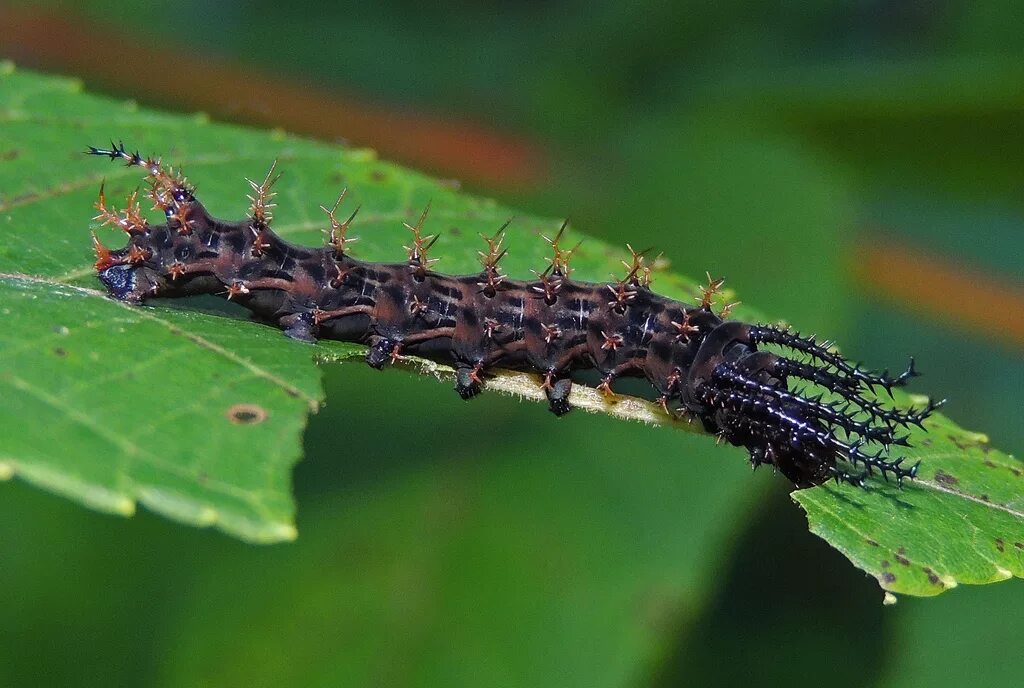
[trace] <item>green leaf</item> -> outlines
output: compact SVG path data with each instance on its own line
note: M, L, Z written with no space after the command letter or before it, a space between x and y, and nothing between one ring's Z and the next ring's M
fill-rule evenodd
M42 278L0 278L4 320L9 326L0 333L0 383L6 406L0 417L0 464L7 475L17 473L27 480L106 511L131 515L136 499L156 511L195 525L215 525L251 540L268 541L294 538L289 472L298 454L306 415L321 399L319 376L302 347L280 347L272 334L255 325L183 311L126 308L98 292Z
M944 416L937 415L927 422L928 432L916 431L909 438L914 446L903 451L908 461L922 460L918 478L901 490L875 480L868 492L827 487L794 492L793 499L806 510L811 529L878 580L883 589L891 592L923 596L936 595L960 584L983 584L1024 576L1024 463L991 447L986 436L961 429Z

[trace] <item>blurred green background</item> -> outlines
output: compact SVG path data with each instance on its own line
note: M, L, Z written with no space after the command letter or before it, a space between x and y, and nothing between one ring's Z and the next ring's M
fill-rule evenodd
M1020 3L940 0L826 0L814 3L603 1L329 3L296 7L270 1L203 3L182 0L168 5L115 2L7 3L0 8L0 58L83 77L87 87L151 104L351 140L534 212L570 216L581 230L617 242L656 246L683 275L724 274L743 300L805 329L837 337L845 350L877 367L898 366L913 352L926 376L916 389L950 398L949 415L1013 453L1024 443L1019 401L1024 375L1024 271L1024 36ZM0 684L7 685L250 686L254 685L565 686L775 685L898 686L1016 685L1024 673L1024 592L1016 581L882 607L879 587L810 533L782 478L750 473L741 452L710 441L594 417L550 418L542 407L486 396L468 405L433 381L348 365L324 367L329 405L312 419L296 481L300 538L295 544L259 548L141 514L128 521L98 515L18 483L0 485ZM920 288L910 289L882 258L898 253L921 264ZM330 104L320 118L304 119L281 100L301 92Z

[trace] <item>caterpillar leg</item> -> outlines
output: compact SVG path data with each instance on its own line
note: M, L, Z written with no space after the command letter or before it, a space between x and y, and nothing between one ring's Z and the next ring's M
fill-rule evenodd
M611 386L615 380L624 375L643 370L643 359L632 358L611 368L598 368L602 375L601 381L596 388L607 400L612 401L617 397Z
M385 337L375 336L370 339L370 347L367 352L365 358L366 363L371 367L379 370L383 368L385 364L394 362L398 355L401 349L401 343L395 340Z
M456 367L456 380L455 389L461 398L465 400L471 399L479 394L482 388L480 376L482 365L471 366L461 365Z
M549 410L557 416L562 416L569 412L572 408L568 401L568 399L572 386L572 380L567 377L558 377L554 370L549 370L545 377L545 380L542 386L549 402Z
M292 339L305 342L314 343L318 340L315 335L316 325L314 316L311 311L304 311L284 316L279 320L279 324L283 329L284 335Z

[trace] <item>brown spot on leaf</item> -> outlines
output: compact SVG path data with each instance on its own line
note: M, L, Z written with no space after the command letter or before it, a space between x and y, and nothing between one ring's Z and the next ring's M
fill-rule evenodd
M882 568L889 568L891 564L888 560L883 560L881 563Z
M64 348L60 347L53 348L53 352L57 357L63 358L67 356L67 352Z
M462 230L457 227L451 226L448 231L451 235L457 237L462 235Z
M989 460L984 460L983 463L986 466L992 468L998 468L998 465Z
M965 451L971 449L980 449L986 454L990 451L990 447L985 439L973 439L963 438L955 434L951 434L947 436L954 445L958 448Z
M981 500L986 502L990 502L990 498L988 494L983 494L979 496Z
M948 487L952 487L958 484L959 480L953 476L941 470L937 470L933 479L937 482Z
M927 575L929 582L935 585L942 585L941 581L937 575L933 570L928 567L923 567L922 570Z
M903 566L910 566L910 561L905 555L905 548L901 547L895 555L896 560Z
M1021 477L1024 473L1021 469L1011 467L1010 470L1016 477Z
M229 420L235 424L257 424L266 420L268 416L267 412L259 405L251 404L237 404L229 408L226 413Z
M896 577L893 573L889 572L882 572L881 578L884 583L891 584L896 581Z
M867 545L868 544L872 546L877 547L879 547L879 543L876 541L870 538L866 538Z
M378 182L384 182L387 178L387 174L382 170L376 169L371 172L370 177L373 181Z
M1014 547L1018 549L1019 550L1024 550L1024 542L1014 542Z
M1005 541L1001 538L995 538L995 545L997 549L1001 553L1005 551Z
M931 439L929 438L924 438L919 441L921 445L922 446L928 448L926 447L931 447L933 443Z
M9 149L0 153L0 160L7 161L12 161L17 159L20 155L20 151L16 149Z

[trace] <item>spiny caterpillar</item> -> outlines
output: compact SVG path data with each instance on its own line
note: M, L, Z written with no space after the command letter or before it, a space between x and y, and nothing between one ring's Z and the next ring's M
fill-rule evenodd
M181 173L113 143L109 149L90 147L86 152L144 168L153 207L164 214L166 224L152 225L143 217L136 191L121 212L108 205L101 186L96 221L124 230L130 242L120 250L109 250L93 235L97 274L113 298L137 304L149 298L217 294L242 304L257 317L280 326L288 337L311 342L321 338L367 343L366 363L377 369L407 353L452 365L456 372L456 391L465 400L477 395L493 367L540 373L551 411L560 416L571 410L568 399L575 371L595 368L601 376L599 389L610 396L612 383L619 377L644 377L652 384L666 413L686 413L700 420L707 431L749 451L752 465L771 464L802 489L833 479L860 486L877 470L885 479L915 477L919 465L903 466L903 458L885 458L893 445L910 446L898 428L921 424L942 402L907 412L885 407L873 399L876 386L888 391L916 375L913 364L896 377L868 372L837 354L830 345L777 327L726 320L729 307L716 314L711 304L723 281L710 279L699 303L689 305L662 297L651 290L651 264L635 250L622 278L605 284L571 280L571 250L561 245L561 232L549 241L554 254L534 281L511 280L501 270L505 225L486 241L480 273L460 276L436 273L428 253L437 237L422 233L426 210L415 225L404 225L412 234L406 262L389 264L363 262L351 257L348 232L357 212L342 220L336 215L345 193L327 213L330 233L326 247L306 248L284 241L271 230L274 166L262 183L253 182L249 217L230 223L212 218ZM762 349L767 344L789 356Z

